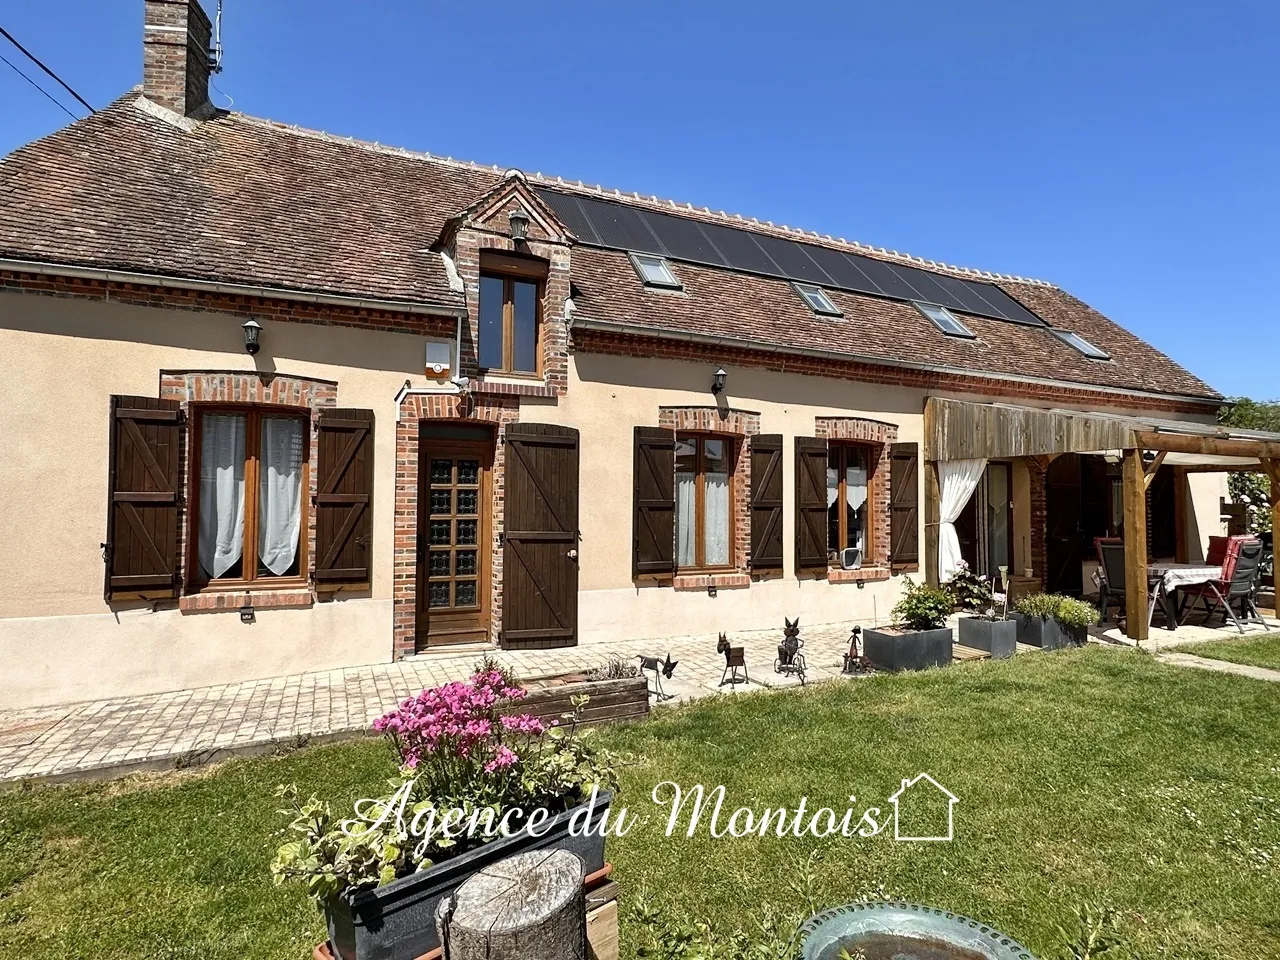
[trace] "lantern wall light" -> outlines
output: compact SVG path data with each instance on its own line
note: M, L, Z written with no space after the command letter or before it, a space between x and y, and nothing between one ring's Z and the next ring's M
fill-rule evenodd
M245 347L246 352L251 355L255 355L259 352L260 346L259 340L262 328L260 324L253 319L249 319L241 326L244 333Z

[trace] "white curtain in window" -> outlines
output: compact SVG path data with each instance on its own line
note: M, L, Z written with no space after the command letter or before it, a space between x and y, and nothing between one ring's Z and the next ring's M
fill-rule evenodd
M696 523L695 514L696 502L695 489L696 475L691 472L676 471L677 542L677 566L690 567L696 565Z
M730 558L729 531L729 479L726 473L706 473L705 478L704 505L705 516L704 521L705 530L704 550L705 564L710 565L728 565Z
M259 559L275 576L283 575L293 565L297 551L300 531L303 434L303 422L295 418L267 417L262 419L262 446L259 485Z
M938 473L940 496L939 573L940 582L949 582L956 572L962 558L955 523L972 496L984 472L987 461L982 458L938 462Z
M240 560L243 549L244 517L244 478L246 421L243 416L213 414L204 416L201 424L200 505L198 552L200 565L209 578L221 577Z
M852 512L858 510L866 503L868 495L867 484L867 468L861 464L856 465L850 464L846 469L846 492L848 509Z

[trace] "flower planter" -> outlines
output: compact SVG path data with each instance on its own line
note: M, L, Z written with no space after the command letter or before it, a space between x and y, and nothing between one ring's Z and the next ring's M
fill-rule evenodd
M1067 647L1081 646L1086 642L1087 628L1077 628L1064 625L1054 617L1044 618L1015 613L1013 617L1017 623L1016 641L1051 650Z
M953 631L946 627L921 631L909 631L865 629L863 633L864 656L878 669L891 671L906 670L918 670L934 666L945 666L951 662L953 653Z
M993 659L1005 659L1013 656L1016 648L1018 625L1014 620L992 620L976 617L961 617L958 622L959 628L959 642L964 646L989 652Z
M538 849L566 849L578 856L584 863L584 876L603 870L605 838L594 833L606 815L613 795L602 791L590 815L590 828L576 836L569 835L569 823L575 812L586 809L587 803L567 810L547 821L545 834L536 838L524 833L497 840L386 885L341 895L325 905L330 954L339 960L414 960L440 946L434 921L438 904L474 873L513 854Z

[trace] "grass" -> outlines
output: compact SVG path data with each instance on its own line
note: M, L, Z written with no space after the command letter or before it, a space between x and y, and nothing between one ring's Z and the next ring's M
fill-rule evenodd
M1173 652L1178 652L1235 663L1280 670L1280 634L1263 635L1185 644L1173 648Z
M764 904L789 905L788 883L812 857L811 885L820 903L835 904L878 890L977 915L1019 938L1044 960L1061 944L1057 928L1083 902L1115 905L1123 938L1144 957L1232 960L1280 955L1280 719L1272 684L1162 665L1144 653L1093 648L779 693L726 697L664 712L649 722L605 731L611 745L637 758L624 772L624 803L650 819L608 846L627 897L646 889L661 905L729 927L746 922ZM265 870L276 842L275 784L291 780L342 805L377 788L393 764L383 743L369 740L230 762L213 769L85 786L28 789L0 795L0 956L34 958L304 958L323 935L320 918L298 889L272 888ZM866 839L663 837L663 817L648 799L657 781L726 785L730 805L832 806L881 807L901 779L926 770L959 796L953 843L899 843L889 833ZM624 911L624 956L630 956L640 932Z

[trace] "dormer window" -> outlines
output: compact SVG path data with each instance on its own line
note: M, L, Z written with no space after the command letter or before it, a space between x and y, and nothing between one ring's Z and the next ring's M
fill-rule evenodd
M975 334L971 331L946 308L939 305L913 301L913 305L940 330L946 335L959 338L976 339Z
M792 283L794 288L817 315L838 317L843 316L841 312L832 302L823 289L815 285L800 283Z
M670 266L664 258L647 254L631 253L630 255L634 268L646 287L678 290L682 289L682 285L675 275Z
M479 297L478 359L481 369L492 373L535 375L539 374L541 307L546 271L545 261L485 251L481 255L481 271Z
M1056 337L1074 348L1085 357L1096 360L1111 360L1110 354L1095 346L1076 333L1057 329L1050 330Z

